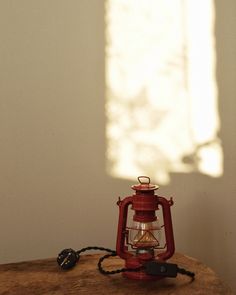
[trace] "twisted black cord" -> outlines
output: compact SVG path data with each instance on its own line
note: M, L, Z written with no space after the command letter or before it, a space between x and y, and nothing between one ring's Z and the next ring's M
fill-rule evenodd
M181 275L186 275L192 278L193 281L195 278L195 273L189 271L182 268L178 268L178 273L183 274Z
M111 253L115 253L117 252L108 248L101 247L95 246L88 246L90 247L86 247L81 249L77 251L76 252L79 257L80 253L90 250L96 250L105 251Z
M128 268L123 268L111 271L107 271L102 268L102 264L103 260L107 259L108 258L113 256L117 256L116 251L115 253L107 254L100 258L98 264L98 268L100 272L101 273L105 275L109 275L125 272L137 272L145 268L143 267L145 266L141 266L139 267L134 269Z
M158 274L164 275L161 267L163 263L158 264L158 262L150 261L146 265L142 265L136 268L123 268L115 270L109 271L104 270L102 266L102 262L106 259L112 257L117 256L117 252L108 248L93 246L89 246L76 251L70 248L62 250L58 255L57 262L62 269L67 270L73 268L79 260L81 253L90 250L94 250L105 251L109 253L101 257L98 262L98 268L100 272L105 275L110 275L125 272L137 272L142 270L148 274L153 275L160 275ZM165 276L175 277L178 273L189 276L194 280L195 274L189 271L182 268L177 268L179 266L166 263L163 268L167 267L167 271L169 269L169 273L167 272ZM174 265L174 270L172 269Z
M115 274L128 271L131 272L135 272L140 270L144 267L142 266L138 268L134 269L132 269L124 268L111 271L107 271L103 269L102 264L103 260L104 260L111 257L117 256L117 252L108 248L94 246L90 246L81 249L77 251L76 252L77 257L79 258L81 253L86 251L93 250L97 250L109 252L111 254L107 254L101 257L98 262L98 268L101 274L108 275Z

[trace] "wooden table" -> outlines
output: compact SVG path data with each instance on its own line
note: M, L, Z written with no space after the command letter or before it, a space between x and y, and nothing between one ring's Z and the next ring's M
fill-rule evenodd
M42 295L46 294L55 295L64 294L68 295L73 294L102 294L106 295L111 294L126 295L124 294L140 295L146 294L150 295L155 294L174 294L189 295L198 294L202 295L219 294L233 294L230 290L211 269L194 259L181 254L175 254L170 261L196 273L196 279L192 283L190 278L179 274L176 278L166 278L159 281L149 282L142 282L127 279L118 274L107 276L100 274L97 268L97 262L100 255L96 254L92 255L83 255L75 268L69 271L63 271L59 269L55 259L49 259L0 265L0 295L13 295L17 294L24 295ZM123 261L117 257L104 260L104 268L111 270L123 267Z

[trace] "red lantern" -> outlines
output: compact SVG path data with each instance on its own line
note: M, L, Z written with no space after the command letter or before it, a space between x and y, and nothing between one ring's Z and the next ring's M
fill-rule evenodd
M155 191L159 187L150 183L150 177L145 176L138 177L139 184L131 186L135 193L131 196L129 196L117 202L119 206L119 217L117 238L116 251L121 258L125 260L125 267L131 269L135 269L145 265L147 262L154 261L164 261L168 259L173 255L175 250L172 224L170 208L173 204L172 199L168 200L162 196L155 195ZM137 272L124 272L123 275L128 278L140 280L156 280L162 278L159 276L147 275L144 271L141 270ZM128 221L129 205L134 212L132 220L132 224L128 226ZM156 216L156 212L162 207L163 223L161 226L159 223L159 217ZM160 234L164 231L164 242L161 243L160 238Z

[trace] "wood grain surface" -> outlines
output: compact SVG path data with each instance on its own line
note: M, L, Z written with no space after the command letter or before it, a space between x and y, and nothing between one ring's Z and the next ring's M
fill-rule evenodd
M17 294L24 295L32 295L36 294L41 295L48 294L52 295L71 294L115 294L122 295L131 294L136 295L151 294L178 294L185 295L200 294L198 295L223 294L231 295L233 294L230 290L209 267L190 257L185 256L181 254L175 254L170 261L196 273L196 278L192 283L190 278L179 274L176 278L166 278L159 281L149 282L142 282L127 279L118 274L107 276L100 274L97 268L97 263L100 255L96 254L92 255L83 255L75 268L69 271L62 271L58 266L55 259L48 259L25 262L0 265L0 295L13 295ZM123 267L123 261L117 257L104 260L104 268L109 270Z

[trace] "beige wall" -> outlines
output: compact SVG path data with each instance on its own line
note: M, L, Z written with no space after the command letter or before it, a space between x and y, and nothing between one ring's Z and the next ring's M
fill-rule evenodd
M48 0L1 0L0 5L0 250L0 263L56 256L60 248L71 247L78 248L89 245L101 245L114 248L115 244L118 211L115 204L118 196L130 194L130 182L111 178L105 173L104 54L104 12L102 0ZM234 172L236 167L235 125L236 45L236 2L232 0L223 1L217 0L216 5L217 22L216 28L218 64L217 68L222 126L220 135L223 142L225 161L225 172L222 178L214 179L198 174L182 175L173 175L171 185L161 188L160 193L174 196L173 218L177 250L198 258L213 268L236 290L235 276L236 262L236 233L235 226L236 205Z

